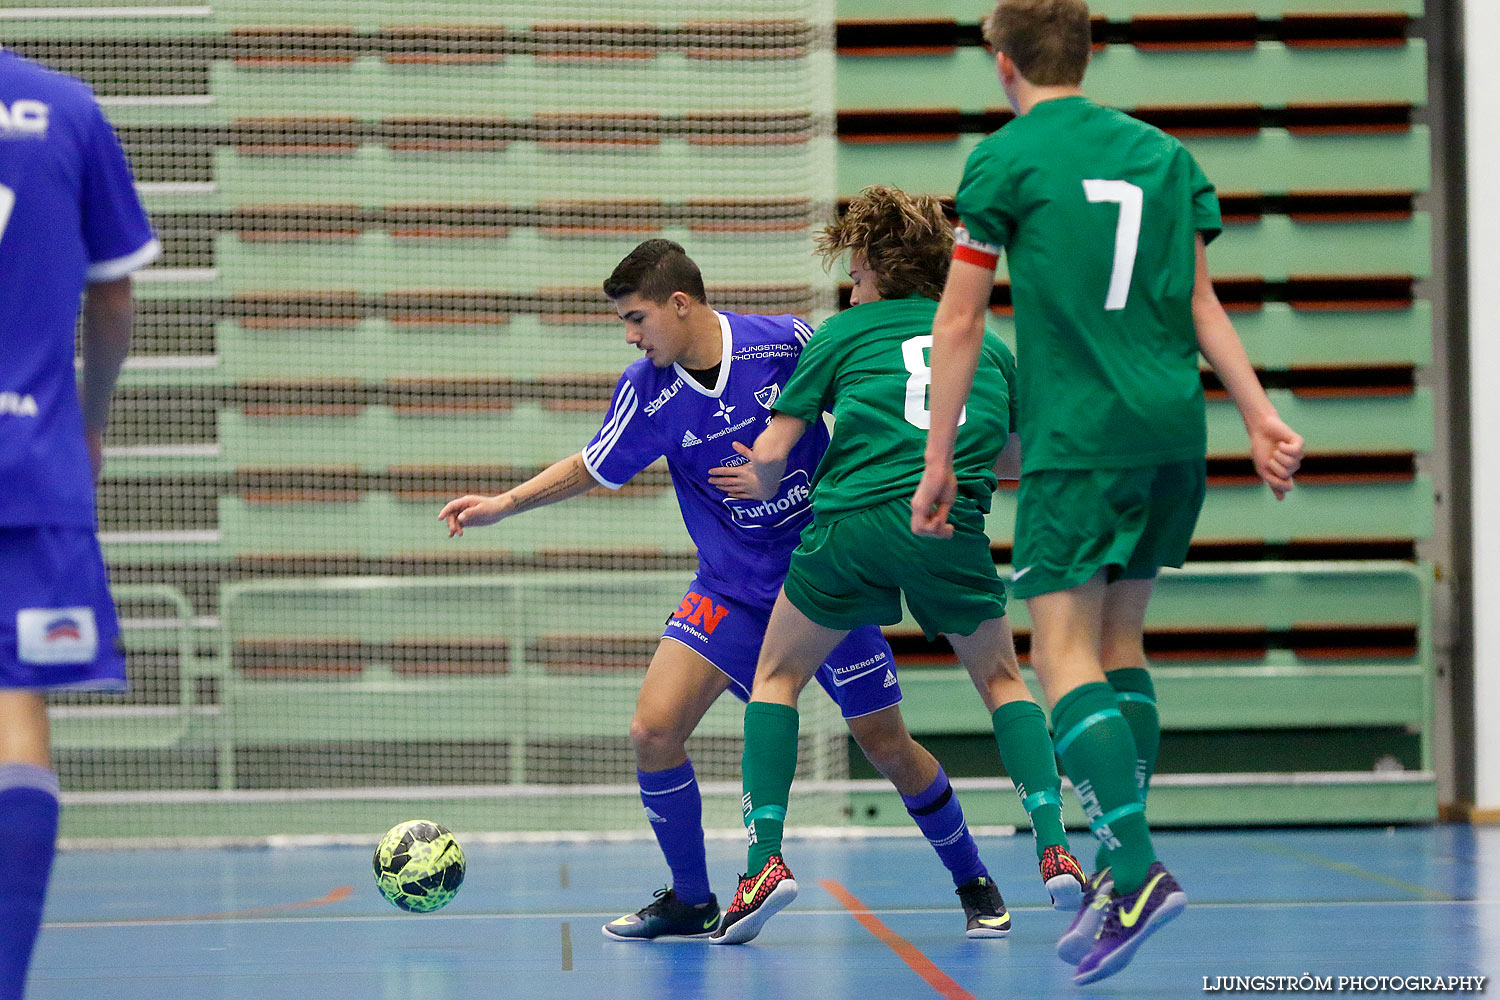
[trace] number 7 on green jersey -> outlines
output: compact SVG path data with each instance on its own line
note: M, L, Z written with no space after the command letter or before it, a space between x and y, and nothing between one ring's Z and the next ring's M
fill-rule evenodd
M1124 309L1127 301L1139 242L1143 204L1143 190L1130 182L1117 180L1086 179L1082 182L1087 200L1094 203L1111 202L1120 205L1116 229L1114 257L1105 304L1106 312Z

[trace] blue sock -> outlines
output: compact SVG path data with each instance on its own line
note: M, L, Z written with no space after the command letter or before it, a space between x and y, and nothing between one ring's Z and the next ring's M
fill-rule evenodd
M35 940L40 927L47 884L55 853L59 811L59 780L54 772L31 764L9 764L0 766L0 843L5 845L5 890L0 895L0 935L0 1000L20 1000Z
M702 823L702 802L691 760L674 768L653 772L637 772L643 804L655 835L672 874L673 888L677 897L684 902L693 905L707 902L711 896Z
M955 885L960 885L976 877L987 875L987 870L979 858L976 843L968 830L960 804L942 767L930 786L919 795L902 797L909 813L951 874Z

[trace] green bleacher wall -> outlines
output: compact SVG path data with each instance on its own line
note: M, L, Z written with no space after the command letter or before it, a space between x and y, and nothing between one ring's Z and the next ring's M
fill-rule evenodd
M1231 405L1208 375L1211 485L1189 565L1197 573L1233 568L1237 586L1266 587L1267 602L1225 594L1194 576L1205 602L1183 617L1169 606L1168 576L1148 619L1148 651L1154 658L1165 732L1151 803L1154 822L1249 823L1432 818L1436 810L1431 755L1430 567L1417 558L1418 544L1433 534L1434 496L1420 459L1434 447L1434 401L1417 376L1431 361L1432 309L1414 290L1430 274L1431 221L1414 203L1430 184L1429 134L1417 118L1426 101L1427 47L1411 28L1423 5L1373 2L1185 3L1094 3L1096 46L1084 90L1182 138L1219 189L1227 227L1208 255L1215 282L1278 409L1309 441L1298 491L1277 505L1251 476L1242 431ZM964 160L982 136L1009 118L977 25L984 12L941 1L914 4L847 0L839 5L840 196L880 182L949 197ZM950 772L993 773L994 754L958 670L941 668L903 674L910 726L947 752ZM1014 506L1003 492L988 525L998 556L1007 557ZM895 796L871 792L855 812L870 822L899 822ZM1384 687L1394 666L1413 686L1403 694ZM1010 296L1002 285L993 299L1004 328ZM1395 603L1377 612L1375 592L1389 586ZM1371 605L1339 607L1334 590ZM1289 595L1317 578L1331 589ZM1324 572L1355 574L1337 585Z
M70 836L246 835L374 830L394 809L437 808L459 828L635 828L626 728L657 623L674 605L695 561L664 471L451 542L434 517L445 498L507 487L584 444L631 353L597 284L639 239L680 239L703 267L716 306L824 317L844 291L809 258L810 231L866 183L950 196L969 150L1009 116L977 31L985 10L944 0L699 3L622 14L607 6L334 0L72 9L15 0L0 15L0 42L92 81L131 156L167 254L139 279L138 347L120 383L100 504L102 533L126 620L135 690L123 700L63 695L53 709ZM1216 283L1279 409L1309 441L1300 488L1280 505L1256 484L1235 413L1209 374L1210 490L1187 572L1165 578L1148 624L1166 732L1151 808L1155 823L1390 822L1433 818L1431 570L1416 554L1433 529L1433 400L1417 376L1432 360L1432 309L1414 290L1431 268L1431 221L1414 203L1431 183L1419 1L1097 2L1090 94L1178 134L1219 187L1227 226L1208 257ZM911 728L974 782L964 800L974 822L1022 822L968 682L942 645L928 646L909 624L893 628ZM693 747L710 788L711 826L736 822L737 706L725 701ZM819 796L818 822L904 823L897 797L876 787ZM836 719L822 715L807 774L834 780L850 772ZM989 523L997 563L1009 564L1014 493L1001 491ZM1004 271L994 297L997 326L1011 334ZM581 731L555 703L590 716Z

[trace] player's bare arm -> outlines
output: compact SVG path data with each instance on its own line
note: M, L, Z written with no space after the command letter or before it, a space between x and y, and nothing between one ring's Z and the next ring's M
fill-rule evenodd
M734 449L750 461L739 466L721 466L710 470L710 483L734 498L769 500L778 493L789 453L806 431L808 422L784 413L776 413L751 447L734 441Z
M954 258L934 320L930 365L933 374L930 395L931 420L927 439L924 474L912 499L912 531L920 536L951 537L953 528L946 521L958 488L953 469L953 452L960 415L971 390L983 339L984 323L994 279L994 269Z
M1212 366L1236 405L1249 435L1252 455L1257 472L1279 501L1294 487L1293 477L1300 467L1304 448L1303 438L1282 421L1259 381L1231 321L1217 297L1208 274L1205 245L1200 234L1196 243L1196 272L1193 299L1193 315L1199 349Z
M92 283L87 286L83 308L83 378L80 393L87 447L95 481L99 481L103 468L103 436L108 420L109 404L119 373L128 353L134 313L131 278L127 275L116 279Z
M993 471L998 480L1019 480L1021 472L1021 447L1020 434L1013 432L1008 436L1006 444L999 454L993 467Z
M587 470L580 452L551 465L531 479L503 493L493 496L468 495L454 499L444 506L438 517L448 523L449 537L461 536L465 527L487 526L524 511L558 502L586 493L599 484Z

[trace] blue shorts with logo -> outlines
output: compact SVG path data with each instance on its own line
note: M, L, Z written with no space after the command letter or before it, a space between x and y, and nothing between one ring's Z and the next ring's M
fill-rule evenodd
M759 653L772 608L731 597L695 577L681 603L667 620L662 638L673 639L693 649L730 678L730 689L742 702L749 699ZM876 625L853 629L819 668L815 677L849 720L899 704L901 697L892 651Z
M102 553L94 532L83 528L48 526L14 527L0 526L0 688L36 689L66 687L119 690L125 689L125 664L118 621L109 589Z

